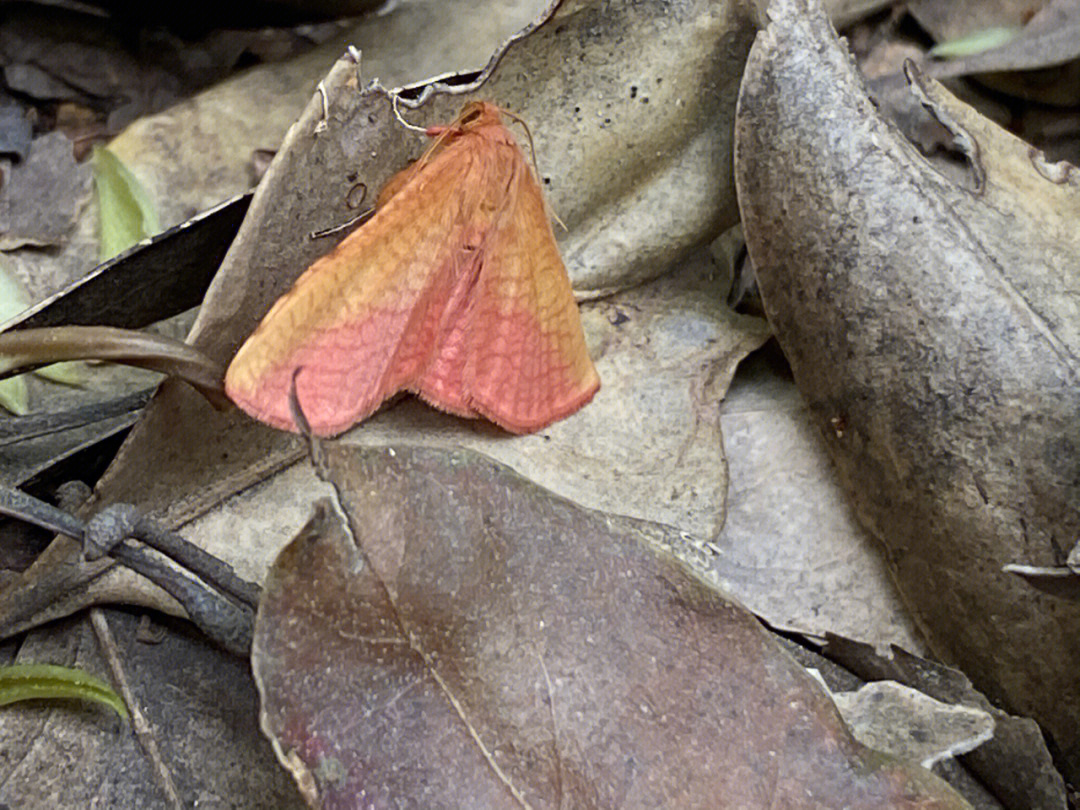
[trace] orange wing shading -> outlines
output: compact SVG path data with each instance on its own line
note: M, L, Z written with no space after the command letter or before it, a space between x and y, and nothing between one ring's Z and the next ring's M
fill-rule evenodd
M501 208L484 247L478 281L471 303L468 341L469 349L465 377L471 408L513 433L530 433L572 414L591 400L601 383L588 354L572 289L555 240L539 186L521 152L517 151L505 205Z
M587 353L576 308L537 186L521 153L492 104L469 104L455 124L441 132L435 149L388 184L391 192L374 217L313 265L273 307L234 358L226 375L226 390L235 403L257 419L280 428L294 429L288 397L296 370L297 397L315 435L335 435L367 417L395 392L410 389L437 407L465 417L480 414L514 432L534 431L577 410L591 398L600 384Z

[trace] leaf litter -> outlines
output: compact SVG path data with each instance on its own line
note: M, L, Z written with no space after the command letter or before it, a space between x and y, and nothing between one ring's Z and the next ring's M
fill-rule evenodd
M184 508L189 510L193 508L190 503L186 506L181 506L181 512ZM203 499L201 503L208 503L212 501L212 499ZM297 468L292 468L289 472L291 474L295 472ZM197 505L200 499L197 497L194 499ZM198 511L200 507L196 505L194 508L195 511ZM273 543L270 543L271 547L275 547ZM226 490L229 488L226 486ZM722 514L720 519L722 520ZM114 592L114 594L118 592Z

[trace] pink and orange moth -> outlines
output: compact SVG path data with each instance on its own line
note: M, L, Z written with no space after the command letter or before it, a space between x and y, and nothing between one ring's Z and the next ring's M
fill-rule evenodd
M375 214L299 277L293 288L276 302L230 363L224 383L231 399L253 417L278 428L296 430L289 404L295 374L296 397L315 435L332 437L366 418L398 391L412 391L435 407L463 417L481 416L516 434L534 432L577 411L594 397L600 381L587 351L576 302L556 244L540 188L523 153L502 121L500 109L488 102L469 103L452 124L426 130L435 140L423 157L391 179L381 193Z

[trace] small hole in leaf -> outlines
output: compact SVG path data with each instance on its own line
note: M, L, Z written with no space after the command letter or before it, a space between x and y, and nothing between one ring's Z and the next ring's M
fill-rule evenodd
M346 202L347 207L354 210L359 208L366 198L367 192L367 186L363 183L356 183L350 190L347 195Z

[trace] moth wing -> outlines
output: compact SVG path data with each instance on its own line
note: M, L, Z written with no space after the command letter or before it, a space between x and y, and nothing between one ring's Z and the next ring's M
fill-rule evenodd
M475 192L479 165L453 143L400 188L375 215L301 275L291 291L278 300L235 356L226 374L226 391L234 402L255 418L279 428L295 430L289 406L289 395L295 374L298 401L316 436L330 436L345 430L371 414L386 398L409 386L429 361L447 303L452 297L464 264L468 264L462 241L468 238L459 213L475 205L467 198Z
M489 137L475 136L469 139L469 147L480 168L476 175L484 178L475 195L470 195L467 209L462 211L463 220L470 223L469 238L463 241L458 282L446 303L442 322L437 334L429 362L410 389L433 406L460 416L475 416L479 413L473 405L471 393L465 378L467 364L471 351L471 327L475 305L476 285L483 258L487 253L493 223L501 219L513 190L513 183L520 153L516 146Z
M504 208L494 222L480 256L479 274L469 316L470 345L465 370L465 382L471 405L485 417L514 433L534 432L575 412L592 399L600 382L586 346L579 313L564 264L561 259L540 189L522 155L518 150Z

